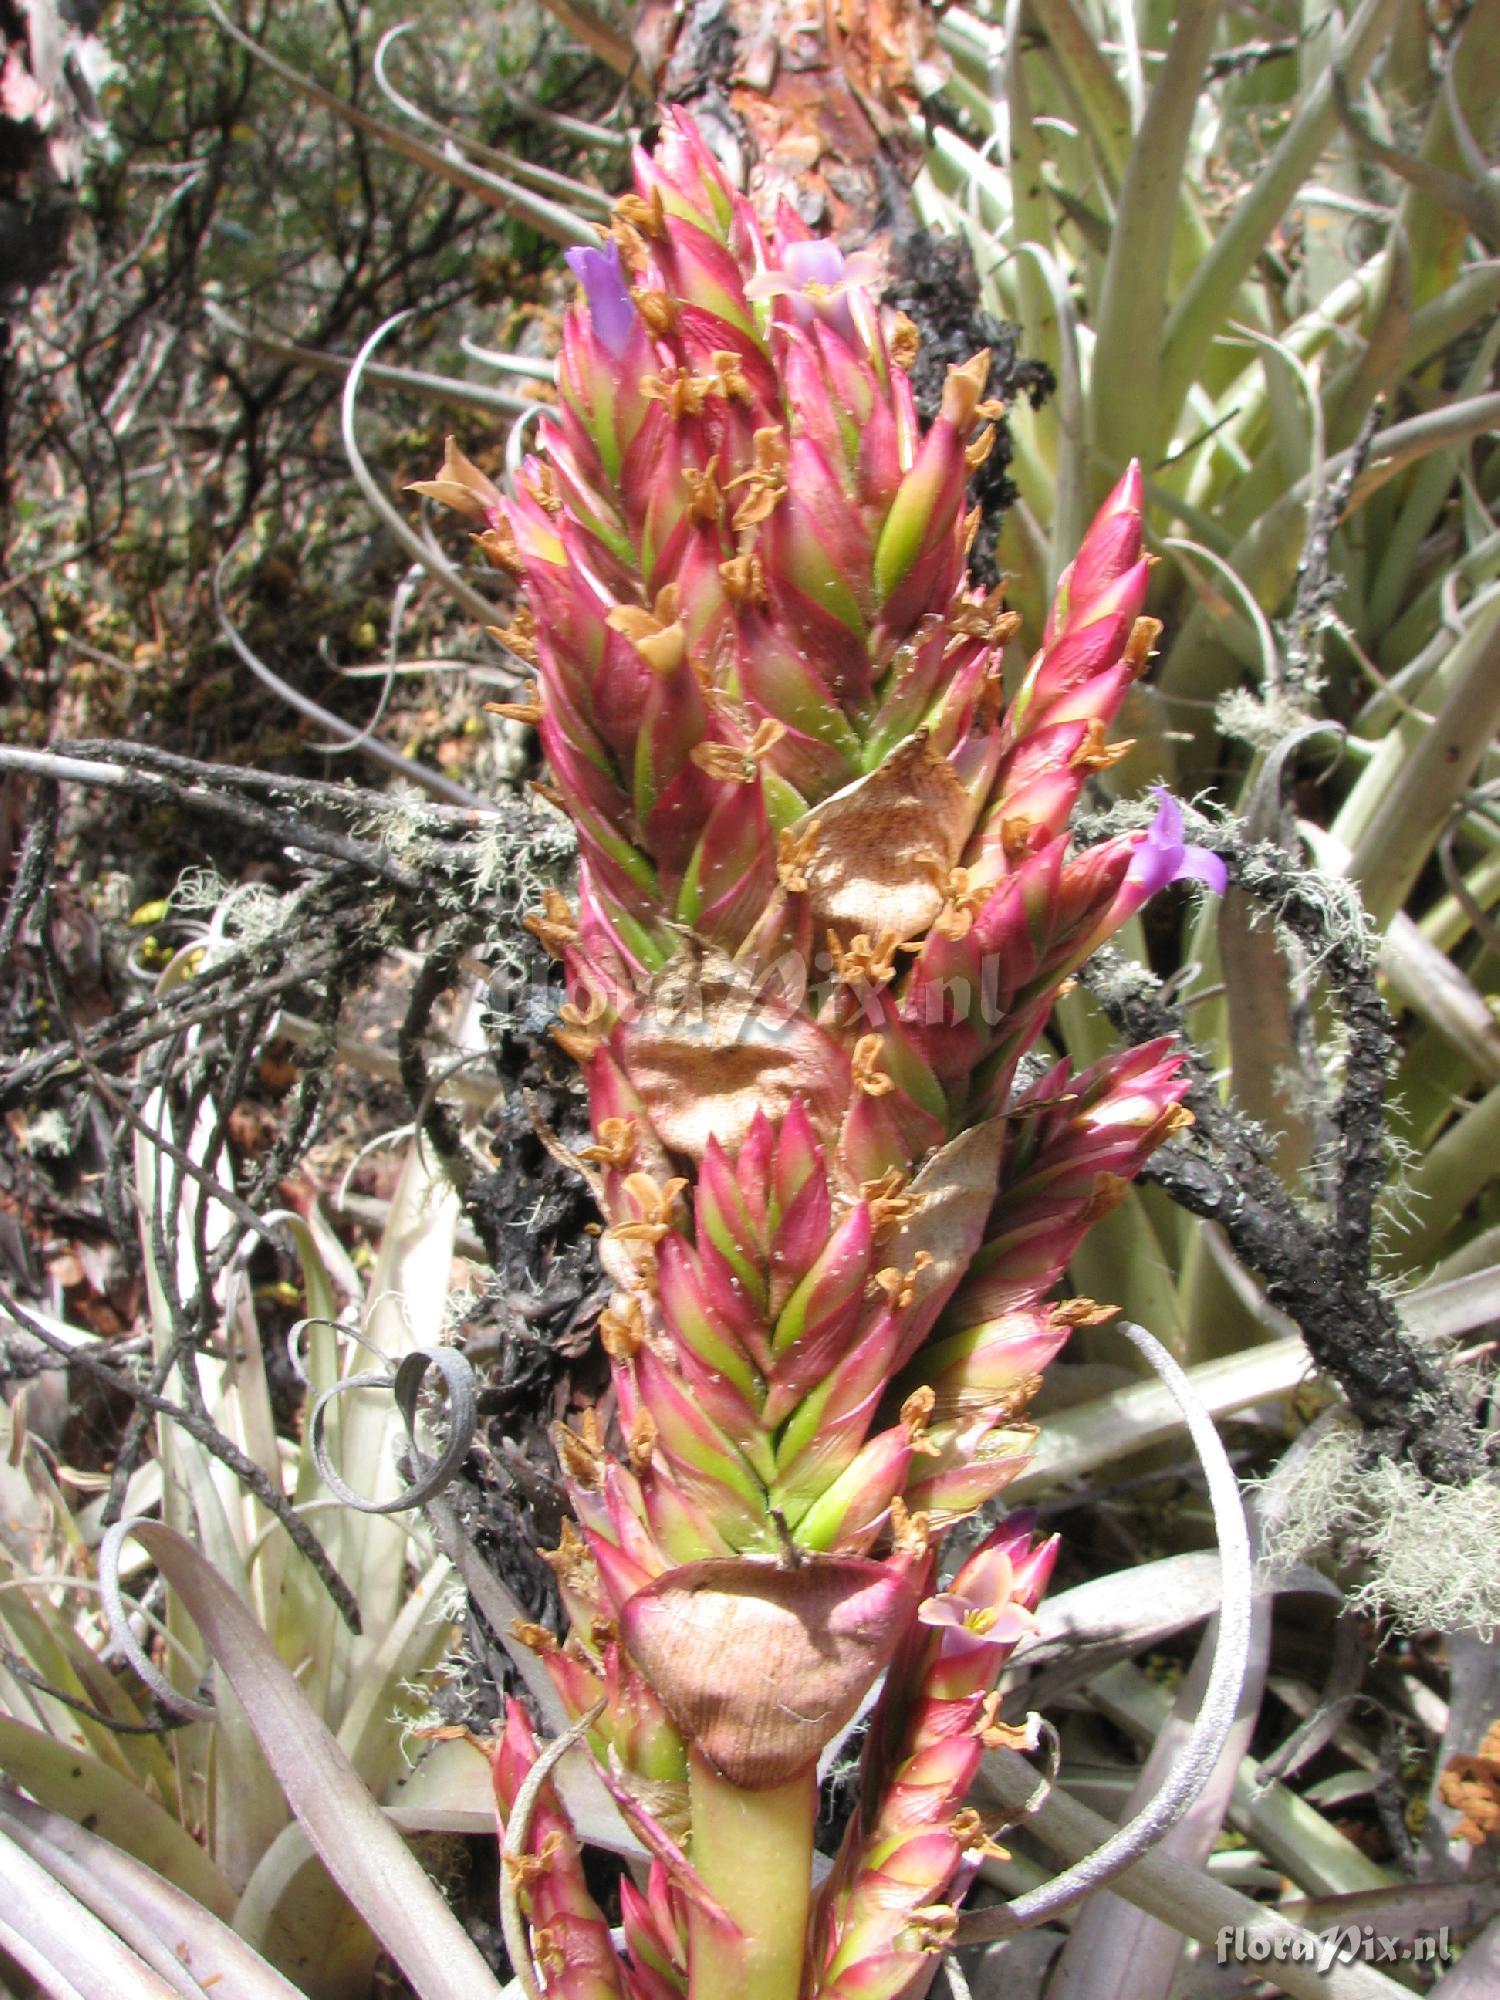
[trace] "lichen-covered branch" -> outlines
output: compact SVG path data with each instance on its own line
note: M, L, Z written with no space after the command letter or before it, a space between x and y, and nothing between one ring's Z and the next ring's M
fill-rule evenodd
M1396 1045L1359 915L1343 887L1292 861L1275 845L1219 836L1231 879L1296 938L1319 969L1345 1023L1343 1081L1332 1115L1338 1143L1328 1163L1327 1209L1316 1213L1290 1193L1267 1161L1262 1136L1219 1093L1195 1056L1188 1056L1193 1079L1184 1101L1196 1120L1192 1132L1158 1153L1147 1173L1190 1212L1219 1224L1240 1260L1264 1281L1270 1301L1298 1322L1314 1361L1338 1381L1376 1450L1407 1457L1432 1481L1458 1486L1474 1479L1486 1463L1482 1442L1462 1398L1436 1358L1404 1327L1398 1304L1371 1271L1374 1205L1388 1175L1384 1097ZM1100 956L1082 975L1110 1021L1133 1042L1184 1031L1179 1010L1163 1001L1149 976Z

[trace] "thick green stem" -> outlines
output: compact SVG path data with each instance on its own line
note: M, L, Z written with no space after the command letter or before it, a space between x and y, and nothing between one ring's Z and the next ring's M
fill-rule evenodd
M743 1942L727 1940L721 1930L695 1910L690 1919L690 2000L797 2000L802 1988L817 1797L815 1769L811 1768L778 1787L753 1791L735 1788L695 1751L691 1759L692 1862L707 1887L744 1933Z

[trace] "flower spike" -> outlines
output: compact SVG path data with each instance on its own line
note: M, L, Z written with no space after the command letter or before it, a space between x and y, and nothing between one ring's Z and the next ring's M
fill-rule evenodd
M554 892L533 923L568 982L559 1038L586 1076L609 1302L599 1319L613 1395L555 1433L574 1517L551 1561L572 1628L565 1640L523 1626L653 1865L646 1887L622 1884L623 1957L590 1899L562 1805L543 1790L523 1865L536 1959L549 2000L650 2000L735 1993L742 2000L914 2000L988 1839L965 1794L994 1719L995 1675L1028 1633L1055 1554L1021 1516L1002 1524L942 1587L936 1545L1026 1464L1031 1395L1072 1329L1108 1309L1054 1295L1081 1237L1184 1118L1182 1064L1166 1045L1124 1052L1077 1075L1060 1063L1017 1094L1016 1074L1080 963L1154 892L1176 880L1224 888L1223 861L1185 839L1180 807L1163 793L1148 829L1073 853L1067 823L1087 778L1120 754L1107 734L1151 647L1140 469L1130 467L1083 538L1028 667L1007 658L1021 620L966 580L969 477L988 447L988 354L950 370L936 422L922 435L908 378L915 330L879 302L875 260L815 236L787 206L766 226L722 171L691 118L670 110L603 247L567 254L580 290L565 319L558 397L508 500L453 445L426 493L466 513L527 594L543 750L580 844L577 906ZM818 1759L882 1675L857 1816L832 1876L812 1895ZM537 1757L524 1716L512 1708L495 1771L504 1806Z

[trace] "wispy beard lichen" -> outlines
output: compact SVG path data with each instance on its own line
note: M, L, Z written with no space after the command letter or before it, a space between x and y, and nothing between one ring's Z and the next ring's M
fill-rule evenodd
M1464 1485L1438 1486L1425 1479L1410 1462L1372 1453L1357 1424L1336 1416L1295 1463L1271 1475L1262 1490L1268 1527L1262 1554L1266 1570L1277 1575L1322 1551L1344 1568L1350 1610L1385 1616L1398 1631L1471 1630L1487 1638L1500 1624L1500 1575L1494 1556L1500 1544L1500 1481L1491 1473Z

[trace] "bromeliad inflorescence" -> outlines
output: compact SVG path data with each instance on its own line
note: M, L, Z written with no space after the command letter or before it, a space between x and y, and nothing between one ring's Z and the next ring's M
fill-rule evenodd
M565 323L558 408L509 502L455 450L428 491L483 520L482 546L523 579L539 683L533 704L560 805L579 831L578 905L554 893L532 924L568 972L563 1041L587 1077L611 1305L600 1325L615 1384L614 1418L557 1434L576 1520L551 1558L572 1627L564 1643L527 1628L572 1714L601 1707L588 1739L605 1782L654 1858L646 1891L622 1882L624 1953L587 1890L575 1837L550 1789L532 1823L524 1883L537 1976L565 2000L887 2000L924 1993L987 1830L964 1799L995 1718L995 1676L1030 1624L1054 1555L1013 1516L939 1587L943 1531L991 1500L1026 1461L1025 1417L1040 1371L1094 1304L1050 1299L1081 1237L1184 1115L1178 1058L1161 1044L1018 1086L1018 1068L1079 964L1163 883L1187 876L1222 888L1222 864L1186 842L1170 799L1150 829L1071 855L1066 822L1088 774L1114 760L1105 734L1151 647L1138 472L1123 476L1063 579L1040 649L1007 702L1000 663L1020 620L966 583L966 483L991 443L986 355L950 371L937 421L921 436L906 375L917 334L873 299L864 262L814 238L788 210L767 236L686 119L672 116L601 249L571 253L583 293ZM862 1799L831 1872L813 1892L818 1760L885 1673L863 1756ZM505 1812L537 1755L525 1714L512 1704L494 1772Z

